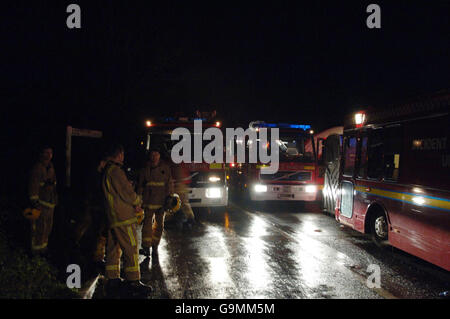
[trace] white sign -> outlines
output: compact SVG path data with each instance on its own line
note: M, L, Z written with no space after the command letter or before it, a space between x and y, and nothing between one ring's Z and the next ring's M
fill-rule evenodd
M97 138L101 138L102 137L102 133L103 132L94 130L82 129L72 128L72 136L81 136Z

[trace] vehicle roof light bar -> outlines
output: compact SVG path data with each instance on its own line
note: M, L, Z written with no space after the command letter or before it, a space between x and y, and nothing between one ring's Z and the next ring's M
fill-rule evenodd
M267 123L260 121L255 121L250 123L249 127L252 128L278 128L297 129L307 130L311 129L311 126L306 124L299 124L279 123Z

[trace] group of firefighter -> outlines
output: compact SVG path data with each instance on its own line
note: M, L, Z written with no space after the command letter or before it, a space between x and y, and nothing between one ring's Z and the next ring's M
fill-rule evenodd
M114 294L124 288L132 293L147 294L151 292L151 287L141 282L139 259L140 254L152 259L152 263L158 261L158 247L163 233L165 217L171 218L180 208L184 219L190 227L195 223L194 214L187 198L186 177L180 167L161 158L161 147L151 148L146 166L140 170L136 185L129 180L123 168L124 156L124 148L120 145L112 145L100 162L94 175L88 183L88 195L86 209L74 232L74 243L79 242L88 227L94 226L95 240L92 258L93 263L104 265L105 277L107 278L106 289L107 294ZM31 221L31 252L35 255L46 255L49 236L52 230L54 209L58 202L55 170L52 163L53 151L51 147L42 147L39 160L32 168L29 188L30 207L24 211L25 217ZM141 248L139 250L137 237L138 225L142 225ZM121 257L123 257L123 269L125 280L121 279Z

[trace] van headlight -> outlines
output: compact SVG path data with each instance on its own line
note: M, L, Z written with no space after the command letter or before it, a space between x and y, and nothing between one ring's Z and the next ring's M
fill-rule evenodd
M220 188L215 187L213 188L207 188L205 194L207 198L221 198L222 196L222 192Z
M210 182L216 182L220 181L220 177L214 176L210 176L209 179Z
M265 192L267 192L267 185L257 184L255 185L254 186L254 191L258 193Z
M314 193L318 190L317 189L316 185L307 185L305 188L305 192L308 193Z

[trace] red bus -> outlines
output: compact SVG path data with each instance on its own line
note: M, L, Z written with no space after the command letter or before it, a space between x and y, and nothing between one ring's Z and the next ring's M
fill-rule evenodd
M341 223L361 232L370 234L377 244L386 243L450 271L450 110L449 106L450 94L444 93L385 111L371 114L362 112L355 114L354 123L344 127L342 153L340 168L340 193L337 199L335 217Z

